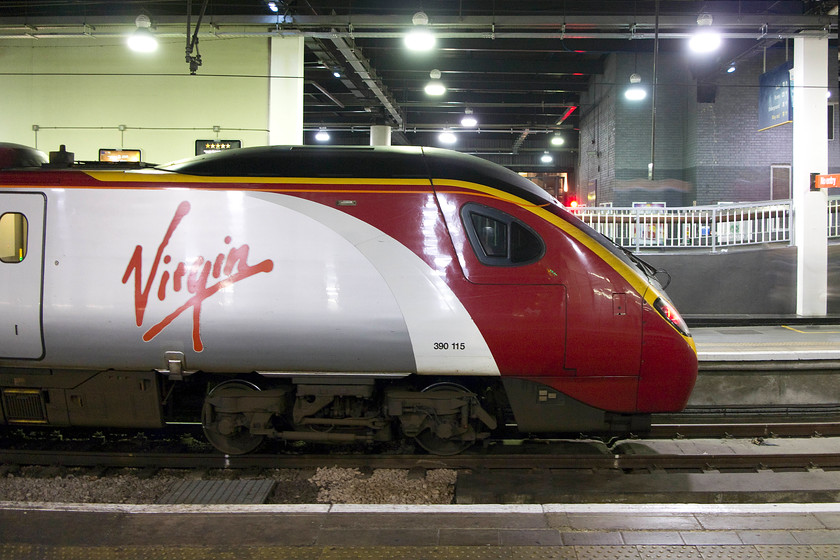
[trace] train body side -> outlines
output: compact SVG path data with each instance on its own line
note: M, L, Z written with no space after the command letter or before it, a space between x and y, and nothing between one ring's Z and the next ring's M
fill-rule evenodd
M43 256L43 351L16 357L20 345L12 338L2 350L5 364L60 368L165 369L167 352L183 352L186 369L224 372L281 371L440 373L499 374L480 333L443 279L412 251L381 231L342 212L300 196L223 188L189 189L88 188L76 185L63 188L44 187L3 194L10 205L36 197L47 200ZM441 350L423 352L439 340L458 340L467 348L454 356ZM386 195L398 207L430 194ZM431 261L445 259L428 240L424 248ZM320 197L348 198L343 188ZM36 339L38 333L23 333L18 326L19 338ZM355 203L363 205L378 195L369 194ZM24 305L34 314L38 303L32 300ZM32 249L22 265L39 257ZM11 358L37 358L33 363Z
M49 386L38 375L53 375L52 385L70 388L106 371L106 388L158 382L158 373L175 380L194 371L228 375L255 372L266 378L318 379L399 379L414 375L444 378L500 379L522 432L573 431L604 423L603 413L620 415L678 410L685 405L696 375L696 354L690 337L653 308L666 296L648 277L612 251L557 204L515 190L437 174L433 157L428 177L389 178L247 177L200 176L159 172L115 172L43 171L0 173L0 213L27 215L29 245L19 262L0 262L0 280L16 287L0 296L0 307L11 311L0 318L0 386L27 390ZM520 261L487 255L482 234L500 223L506 236L519 231L534 253ZM149 372L125 377L119 372Z

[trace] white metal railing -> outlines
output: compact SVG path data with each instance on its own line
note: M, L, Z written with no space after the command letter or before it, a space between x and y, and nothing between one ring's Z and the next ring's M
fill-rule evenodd
M600 207L580 207L572 210L581 220L623 246L637 250L652 248L707 248L713 250L733 246L791 241L791 200L773 201L706 206L663 208L652 207L630 208ZM829 236L840 236L838 224L838 199L831 198L829 208Z
M828 238L840 238L840 196L831 196L828 200Z

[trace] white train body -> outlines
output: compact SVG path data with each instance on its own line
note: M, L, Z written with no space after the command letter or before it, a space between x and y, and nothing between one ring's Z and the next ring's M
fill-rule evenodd
M0 196L4 208L24 211L29 218L29 250L23 262L0 267L0 282L15 287L0 294L0 306L4 309L0 353L4 364L26 366L26 360L38 360L40 367L166 369L173 353L182 353L185 369L228 372L257 371L385 372L430 374L462 370L471 374L498 375L498 369L478 329L445 282L410 250L367 223L320 204L282 194L199 190L91 189L68 187L44 188L37 193L5 190ZM436 340L458 340L471 350L463 352L433 350Z

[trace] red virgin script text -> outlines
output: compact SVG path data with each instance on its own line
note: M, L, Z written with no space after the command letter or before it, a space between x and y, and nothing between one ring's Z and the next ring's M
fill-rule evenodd
M158 248L148 276L143 281L142 262L143 246L137 245L122 279L124 285L134 273L134 288L136 323L138 327L142 326L148 301L153 286L157 281L157 296L160 301L166 301L171 292L181 292L184 287L191 296L171 313L144 333L142 339L149 342L186 310L192 309L193 327L192 331L193 347L197 353L204 349L200 333L200 319L202 303L221 290L258 273L267 273L273 270L273 262L267 259L253 266L248 264L249 247L246 243L238 247L231 247L227 254L219 253L213 260L198 256L188 262L182 261L172 265L172 256L163 254L176 229L190 210L190 202L184 201L178 207ZM228 235L224 240L228 246L233 240ZM166 269L157 277L162 264Z

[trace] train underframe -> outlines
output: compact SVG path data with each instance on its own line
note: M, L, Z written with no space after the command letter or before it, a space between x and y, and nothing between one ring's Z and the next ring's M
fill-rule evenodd
M82 426L124 428L162 428L170 421L200 421L208 441L221 452L233 455L254 452L266 439L336 443L363 443L386 442L409 438L431 454L454 455L481 441L507 433L611 433L643 433L649 426L649 415L617 414L592 408L537 382L517 378L400 376L383 380L381 374L289 374L266 376L253 373L239 376L197 373L189 375L165 375L157 372L50 370L0 368L0 425Z

